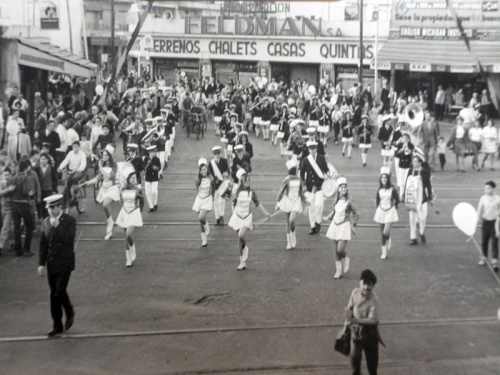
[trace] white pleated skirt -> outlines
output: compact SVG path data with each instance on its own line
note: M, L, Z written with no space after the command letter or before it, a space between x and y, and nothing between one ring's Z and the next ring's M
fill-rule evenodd
M212 211L213 209L213 197L210 195L205 198L201 198L198 194L193 205L192 210L196 212L200 212L201 210Z
M142 216L139 208L137 208L132 211L128 213L123 207L120 211L116 220L116 225L117 225L125 229L129 227L142 227L143 223Z
M96 199L98 203L102 203L106 198L110 198L114 201L119 201L120 199L120 193L119 186L117 185L113 185L107 188L103 186L100 189L98 195Z
M331 224L330 225L326 234L326 237L332 240L338 241L343 240L347 241L351 240L351 225L349 221L343 223L338 225L332 220Z
M294 201L291 200L287 195L283 195L283 196L278 205L279 210L286 213L294 212L298 212L299 213L303 211L302 203L300 198L299 198Z
M253 214L251 213L245 218L243 219L238 216L234 211L228 223L228 226L232 228L236 231L237 231L243 227L245 227L251 230L253 230Z
M386 211L384 210L379 206L376 211L374 218L374 222L381 224L391 223L399 221L399 219L397 211L395 207L394 206L390 208L390 209Z

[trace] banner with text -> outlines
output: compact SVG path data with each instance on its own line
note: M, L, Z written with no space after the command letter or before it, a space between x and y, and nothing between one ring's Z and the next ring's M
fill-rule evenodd
M390 39L461 39L461 34L457 27L457 23L445 0L393 0L391 16L391 26ZM449 0L450 5L455 9L457 15L461 21L467 37L472 40L500 40L500 20L499 1L465 0Z

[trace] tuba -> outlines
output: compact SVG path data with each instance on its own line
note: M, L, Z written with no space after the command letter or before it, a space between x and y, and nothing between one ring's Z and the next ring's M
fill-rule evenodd
M419 104L415 103L411 103L406 106L405 111L406 121L410 126L412 128L416 128L421 125L424 119L424 116L423 109Z

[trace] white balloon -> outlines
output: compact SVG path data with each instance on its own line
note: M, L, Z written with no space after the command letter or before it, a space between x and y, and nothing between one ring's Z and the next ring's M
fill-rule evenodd
M268 82L268 81L267 77L263 77L261 80L261 81L265 86Z
M454 224L464 233L469 237L473 236L476 230L477 220L477 213L474 207L470 203L462 202L457 204L453 210L453 216L452 214Z
M261 83L261 79L258 75L255 79L255 82L259 83L260 81Z
M308 88L308 90L311 95L315 95L316 93L316 89L314 85L310 85Z
M262 89L264 86L263 82L258 82L258 85L259 89Z
M103 94L104 90L103 86L101 85L97 85L95 89L96 94L100 96L101 95Z

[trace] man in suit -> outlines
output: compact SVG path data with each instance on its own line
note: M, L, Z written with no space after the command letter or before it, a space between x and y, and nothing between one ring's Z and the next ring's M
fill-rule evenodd
M431 172L429 167L425 160L422 149L415 147L412 162L412 166L409 171L404 190L403 200L406 206L409 210L410 234L410 245L417 245L417 225L418 223L420 237L422 243L426 243L425 231L428 203L432 204L433 195L431 183Z
M152 116L155 117L160 116L161 114L160 110L164 108L165 103L165 99L163 95L163 91L161 90L157 90L156 95L153 100L152 103L153 107Z
M47 124L45 131L39 134L39 139L42 143L46 142L50 144L49 153L55 162L57 156L56 149L60 147L61 143L58 133L55 131L56 123L55 119L50 119Z
M324 206L324 197L322 191L322 186L325 176L329 171L328 166L324 157L318 154L317 149L318 143L314 140L309 140L306 144L309 150L309 155L301 161L300 176L307 191L305 194L307 200L310 204L309 211L309 219L311 228L309 234L313 235L320 232Z
M43 221L42 232L40 240L39 263L38 272L40 276L44 275L45 266L47 269L47 273L50 290L50 298L51 314L53 321L53 329L47 333L51 337L60 334L65 330L70 329L73 324L75 313L66 289L68 285L71 273L75 268L75 261L74 244L76 229L76 221L73 217L62 212L62 195L58 194L44 198L50 216ZM63 308L66 316L66 321L64 327L62 322Z
M217 226L224 226L225 199L221 195L221 194L218 190L221 185L223 181L227 179L229 175L229 168L227 160L225 158L221 158L221 153L222 149L221 146L214 146L212 149L214 156L208 166L209 172L214 178L212 183L214 191L214 212Z
M239 169L243 168L247 173L251 173L251 164L250 157L245 152L243 144L239 144L234 147L235 153L233 157L231 171L231 175L235 184L238 184L239 180L236 174Z
M421 145L423 149L425 160L430 166L433 170L435 163L435 148L438 142L439 136L439 130L436 122L432 113L426 110L424 122L420 126L417 133L419 138L422 142Z

